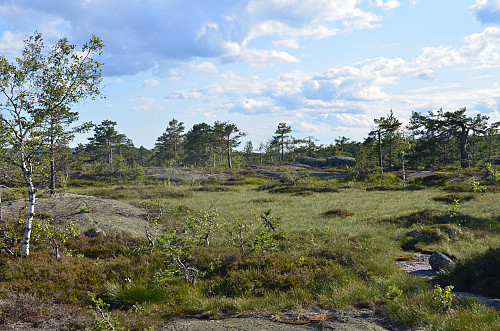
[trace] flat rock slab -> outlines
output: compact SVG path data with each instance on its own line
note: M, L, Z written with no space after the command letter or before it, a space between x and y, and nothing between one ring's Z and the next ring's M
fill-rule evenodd
M396 261L400 268L412 275L422 277L430 281L434 280L436 277L436 271L432 269L431 265L429 263L430 254L415 253L415 259L409 260L400 261Z
M257 330L269 331L278 330L329 330L352 331L362 330L369 331L379 331L390 330L378 324L377 319L372 311L366 310L357 310L344 314L338 318L330 318L320 322L312 322L307 324L297 325L278 322L267 319L250 317L242 318L230 318L219 320L209 320L189 319L175 320L167 323L162 326L161 330L170 331L191 331L198 330L217 331L234 330L238 331Z
M62 193L54 196L38 197L35 204L35 215L45 218L51 218L55 224L64 226L71 222L80 227L84 230L94 228L99 228L108 233L114 232L119 233L124 232L132 236L141 237L145 236L145 227L148 223L144 216L144 211L129 204L114 200L74 194ZM26 208L27 202L23 200L2 201L3 213L4 218L17 219L21 213L26 213Z

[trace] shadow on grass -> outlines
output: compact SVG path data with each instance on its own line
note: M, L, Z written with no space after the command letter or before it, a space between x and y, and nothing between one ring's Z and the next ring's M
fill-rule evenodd
M491 219L476 217L459 213L453 213L430 209L426 209L421 211L412 213L395 219L387 219L386 221L403 225L407 227L414 225L426 225L447 224L451 224L470 229L484 231L496 234L500 233L500 218Z

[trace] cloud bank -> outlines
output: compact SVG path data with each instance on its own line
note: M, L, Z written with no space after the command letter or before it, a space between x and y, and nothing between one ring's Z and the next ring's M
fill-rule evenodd
M13 30L31 34L34 26L48 38L55 39L63 35L76 42L84 42L93 34L98 35L105 42L104 74L110 76L131 75L154 69L161 75L169 75L173 70L173 77L191 67L185 66L179 70L179 61L189 63L201 59L215 59L224 63L233 62L263 63L282 62L289 63L298 62L299 58L282 49L288 44L288 49L297 49L300 41L312 38L325 38L342 32L347 29L373 27L378 18L375 14L360 9L358 0L242 0L238 1L228 0L209 1L191 0L158 1L154 0L130 0L124 5L123 1L115 0L100 1L94 0L45 0L41 1L23 0L4 0L0 8L0 20L9 23ZM272 37L277 43L275 48L262 48L250 47L249 43L261 37ZM8 30L0 39L0 50L6 50L5 43L14 37ZM375 1L377 6L389 9L396 7L397 1Z

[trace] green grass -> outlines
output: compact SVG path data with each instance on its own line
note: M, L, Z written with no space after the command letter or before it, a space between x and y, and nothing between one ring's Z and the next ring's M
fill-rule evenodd
M432 287L423 280L406 275L394 262L398 256L411 256L412 252L403 249L441 250L460 261L472 261L490 248L498 249L499 220L498 209L500 193L488 192L465 199L457 206L446 203L452 196L436 188L417 190L366 190L364 185L312 180L305 187L323 188L299 196L293 186L271 186L264 178L242 177L232 181L181 185L159 183L94 185L74 182L67 187L70 192L112 198L148 208L153 214L160 205L165 213L159 220L160 224L177 234L177 245L185 239L186 250L182 256L183 262L202 272L194 285L185 282L173 256L175 242L158 244L150 257L147 241L123 237L76 238L64 246L74 255L58 261L49 258L45 247L37 247L30 259L12 259L2 256L0 271L0 297L7 299L14 293L36 296L39 300L86 308L86 291L93 292L111 304L114 314L133 328L149 321L160 321L173 316L198 316L211 317L253 311L276 313L299 308L340 308L367 307L379 309L394 321L414 328L493 330L500 322L498 312L470 300L456 299L449 311L443 313L431 303ZM186 227L185 219L210 208L218 211L208 247ZM280 219L277 233L270 231L267 239L276 245L271 249L250 251L257 235L265 231L260 218L261 213L270 209L272 216ZM246 227L241 229L244 243L243 253L235 236L238 225ZM270 188L290 187L273 193L262 189L263 184ZM4 312L9 319L13 313ZM63 288L57 285L69 283Z

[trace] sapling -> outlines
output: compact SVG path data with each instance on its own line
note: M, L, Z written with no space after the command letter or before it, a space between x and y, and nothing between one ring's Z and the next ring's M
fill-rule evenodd
M270 207L268 210L261 213L260 217L261 223L268 231L273 231L271 232L276 233L278 228L280 224L281 218L277 217L271 216L272 209ZM256 214L254 214L256 218L257 218Z
M452 303L454 295L451 291L455 288L451 285L447 286L443 289L440 285L436 285L434 286L433 295L431 299L431 302L437 309L441 311L445 311L451 308Z
M239 246L242 253L244 252L245 242L245 233L253 226L252 222L241 219L237 219L237 220L230 224L227 225L228 229L230 240L233 244L235 244Z
M279 243L274 237L280 224L281 218L277 217L271 216L272 209L271 208L266 211L262 212L259 218L264 229L265 230L261 230L255 237L253 242L251 246L251 251L258 252L262 257L265 251L273 251L277 249ZM256 218L257 219L256 213L254 214Z
M145 227L146 237L148 241L150 247L149 251L149 255L151 256L153 252L155 246L155 242L156 242L161 231L161 226L158 222L158 218L153 218L149 219L148 217L148 223Z
M110 305L102 300L101 298L96 298L95 294L91 292L87 292L88 297L91 304L87 307L87 311L90 316L94 319L95 326L89 330L112 330L110 331L126 330L121 324L116 316L109 312Z
M182 273L186 281L194 285L201 272L196 268L189 266L188 262L191 257L191 251L196 245L196 241L189 237L186 232L180 233L178 234L175 229L168 231L164 231L158 240L159 246L170 258L171 262L176 265L177 269Z
M189 235L200 240L204 241L206 246L209 246L210 242L209 240L212 235L218 230L219 224L214 221L214 218L218 216L217 210L213 210L205 211L199 211L196 215L188 217L186 220L186 227L188 231Z

